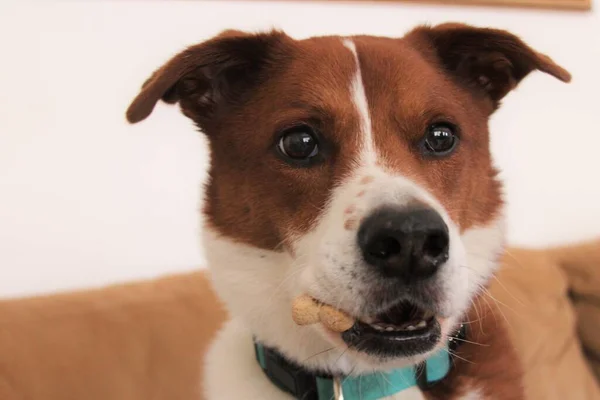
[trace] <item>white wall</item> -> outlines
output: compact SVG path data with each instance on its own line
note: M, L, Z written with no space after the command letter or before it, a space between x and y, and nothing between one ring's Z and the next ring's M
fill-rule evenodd
M7 3L0 3L0 297L88 286L194 268L203 264L203 256L197 240L199 229L197 209L207 156L203 139L173 107L159 106L149 120L136 126L127 126L122 115L148 73L182 47L207 38L226 28L249 29L283 28L297 38L317 34L354 34L400 35L417 23L456 20L511 29L535 47L548 53L572 71L575 80L566 86L540 73L530 77L508 100L492 121L494 154L506 177L511 243L538 246L576 240L600 234L600 127L600 73L600 17L599 13L574 13L396 4L264 2L135 1L123 2Z

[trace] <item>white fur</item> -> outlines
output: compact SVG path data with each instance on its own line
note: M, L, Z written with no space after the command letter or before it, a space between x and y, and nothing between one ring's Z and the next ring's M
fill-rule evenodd
M485 226L472 228L462 234L439 201L424 189L405 177L378 167L367 97L364 89L356 47L352 39L342 42L356 58L356 72L350 84L353 102L360 117L362 145L354 172L332 192L329 202L314 228L308 233L296 239L293 245L295 255L259 249L228 239L206 226L203 238L215 288L227 306L233 318L220 334L207 357L206 393L209 400L222 399L262 398L268 400L289 398L268 382L255 360L251 335L255 336L266 345L276 348L289 358L305 365L343 374L358 374L404 366L421 361L426 355L385 362L347 349L343 342L318 326L299 327L291 319L291 302L295 296L307 292L316 298L353 314L359 313L369 306L360 293L370 290L365 278L370 270L364 266L356 244L357 225L349 229L345 225L350 218L356 222L382 205L402 206L417 201L428 205L439 213L450 229L450 256L439 272L439 288L445 300L438 311L447 317L442 334L447 335L468 307L473 296L494 271L496 254L502 249L503 229L502 218ZM419 389L409 389L390 398L400 400L423 399ZM476 394L470 395L464 399L477 399Z
M255 359L252 336L243 323L236 318L227 323L208 352L206 362L206 374L204 378L206 383L205 391L209 400L218 399L228 400L259 399L277 400L282 399L291 399L291 397L280 390L268 380Z
M376 160L372 135L372 127L367 98L363 83L361 70L355 43L349 39L345 39L343 42L345 47L349 49L353 55L355 60L356 70L351 83L352 100L360 117L361 125L361 133L363 137L362 146L362 158L369 164L374 164Z
M482 393L481 390L477 389L473 389L467 393L458 400L481 400L484 398Z

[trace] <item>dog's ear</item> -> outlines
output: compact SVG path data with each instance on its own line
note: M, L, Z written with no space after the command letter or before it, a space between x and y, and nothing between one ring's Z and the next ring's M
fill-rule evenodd
M190 47L178 54L151 75L143 85L141 91L128 108L126 118L131 123L139 122L149 116L157 102L161 100L171 104L179 102L183 113L202 127L212 118L228 107L243 100L244 96L264 78L269 67L281 66L285 58L286 49L294 41L282 32L274 31L269 33L251 34L229 30L207 41Z
M418 47L427 49L445 69L462 83L488 96L495 105L527 75L532 71L537 69L553 76L565 82L570 82L571 74L547 56L539 53L532 49L516 36L506 31L494 29L478 28L462 24L449 23L431 27L420 27L412 31L407 37L418 41Z

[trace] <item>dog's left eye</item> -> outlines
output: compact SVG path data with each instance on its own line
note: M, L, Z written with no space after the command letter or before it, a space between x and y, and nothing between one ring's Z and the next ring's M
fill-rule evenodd
M456 134L456 129L452 124L446 123L437 123L429 126L427 130L423 141L426 152L437 156L441 156L449 154L454 150L458 141L458 138Z
M284 132L280 139L279 138L278 148L282 154L289 158L296 160L306 160L316 156L318 153L319 149L316 137L314 131L309 127L304 125L302 126L294 127Z

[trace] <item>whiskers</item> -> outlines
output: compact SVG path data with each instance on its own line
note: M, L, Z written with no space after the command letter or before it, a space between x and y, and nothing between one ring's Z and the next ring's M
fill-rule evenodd
M472 341L453 336L451 336L452 340L471 344L484 347L489 347L489 345Z
M314 358L329 352L340 348L340 346L333 346L329 348L318 352L308 357L301 362L303 363L313 359Z
M502 306L506 308L517 316L518 316L522 315L515 310L506 304L496 298L491 294L487 288L482 288L482 290L483 294L487 296L495 304L498 311L502 316L507 324L508 326L512 328L512 325L506 316L506 315L500 306L502 305ZM487 303L487 300L484 296L484 298Z
M295 267L281 280L281 281L272 291L268 300L268 303L271 303L274 299L289 281L293 278L297 277L304 269L306 265L300 265Z
M456 358L468 363L471 364L475 365L475 363L474 362L467 359L458 355L457 353L447 348L444 348L444 352L445 350L452 358Z
M520 313L494 296L484 284L480 283L478 286L478 290L481 294L480 299L486 303L487 307L490 311L493 311L490 303L490 299L507 324L511 326L510 322L504 311L500 306L504 307L519 317ZM508 294L512 298L520 305L523 307L524 303L514 296L500 281L495 275L490 276L495 279L498 283ZM477 304L472 298L471 303L479 320L481 320L480 310L478 310ZM466 265L460 267L468 269L473 272L477 276L482 277L480 273ZM496 313L493 313L495 319L497 324ZM483 330L482 323L479 327Z
M334 363L334 368L335 370L336 366L337 368L339 363L342 358L350 348L351 347L347 346L346 347L342 352L339 357L338 357Z

